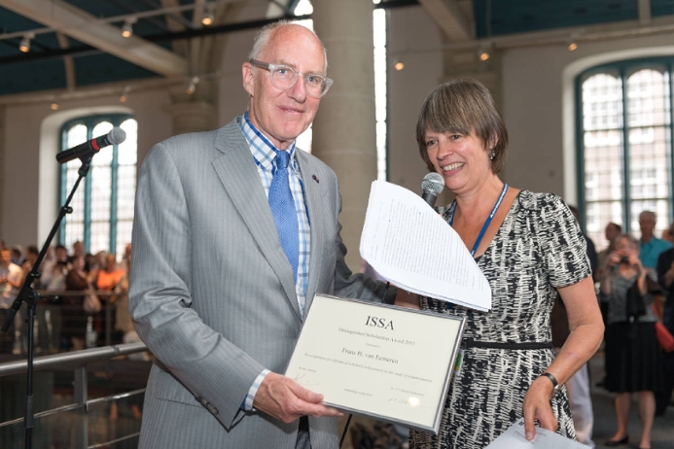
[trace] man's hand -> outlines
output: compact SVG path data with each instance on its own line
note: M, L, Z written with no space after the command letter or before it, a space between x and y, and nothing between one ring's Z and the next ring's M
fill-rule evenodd
M290 423L303 416L309 415L314 417L327 416L340 416L344 414L335 409L322 405L323 395L312 392L306 389L290 378L272 372L265 377L255 396L253 407L274 417L286 423Z

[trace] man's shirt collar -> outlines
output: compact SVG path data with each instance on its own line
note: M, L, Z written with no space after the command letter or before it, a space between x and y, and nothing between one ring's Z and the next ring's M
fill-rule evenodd
M254 158L257 164L266 170L272 170L273 165L273 161L278 151L283 151L276 148L265 135L260 132L250 121L247 110L243 115L243 119L238 122L243 135L249 145ZM295 156L296 140L294 141L288 149L290 156L290 163L292 166Z

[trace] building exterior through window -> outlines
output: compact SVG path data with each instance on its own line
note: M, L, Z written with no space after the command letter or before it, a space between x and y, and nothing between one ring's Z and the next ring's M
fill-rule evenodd
M69 121L62 127L62 151L91 139L108 133L115 126L121 127L126 133L126 139L122 144L105 147L93 156L89 173L79 186L71 203L73 213L67 214L59 232L59 242L70 249L75 241L82 241L87 252L94 254L103 251L122 255L127 244L131 242L131 233L136 182L137 142L137 121L128 114L86 117ZM60 205L64 203L78 177L78 171L82 162L77 158L61 166Z
M594 68L580 75L577 82L579 112L578 128L579 194L581 209L585 211L586 232L600 250L608 246L603 230L610 221L620 224L625 232L640 237L638 217L643 210L650 210L657 214L656 236L659 237L674 219L673 209L672 130L672 73L674 58L626 61Z

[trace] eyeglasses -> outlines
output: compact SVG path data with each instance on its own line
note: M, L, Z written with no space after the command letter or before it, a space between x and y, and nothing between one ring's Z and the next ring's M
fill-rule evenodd
M299 72L291 67L285 65L268 63L263 62L253 59L249 59L250 64L256 67L264 69L269 71L272 85L281 90L286 90L292 88L296 83L301 74L303 78L306 91L308 95L314 98L319 98L326 94L333 82L333 80L318 74L311 73L307 74Z

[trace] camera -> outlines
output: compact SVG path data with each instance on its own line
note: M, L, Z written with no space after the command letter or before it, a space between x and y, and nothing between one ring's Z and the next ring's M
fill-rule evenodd
M626 256L624 256L620 258L620 264L629 264L629 258Z

